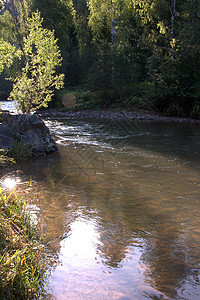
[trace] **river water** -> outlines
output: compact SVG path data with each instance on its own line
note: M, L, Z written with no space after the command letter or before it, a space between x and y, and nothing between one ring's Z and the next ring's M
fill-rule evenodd
M35 190L31 207L33 215L37 218L45 245L49 252L56 257L56 263L52 269L47 288L49 299L140 299L200 299L200 132L200 125L187 123L179 124L108 120L104 121L68 119L46 120L59 148L59 152L29 161L20 165L26 178L31 176Z

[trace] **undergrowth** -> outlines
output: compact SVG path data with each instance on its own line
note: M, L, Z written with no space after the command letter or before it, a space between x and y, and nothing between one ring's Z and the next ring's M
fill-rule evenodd
M32 150L30 146L25 144L24 144L23 140L22 142L15 141L14 145L8 151L8 156L11 157L16 160L26 160L32 157Z
M0 188L0 299L4 300L11 299L38 299L42 293L41 286L43 286L45 279L46 260L43 251L43 249L37 237L35 228L31 221L30 217L25 210L25 202L13 193L4 192Z

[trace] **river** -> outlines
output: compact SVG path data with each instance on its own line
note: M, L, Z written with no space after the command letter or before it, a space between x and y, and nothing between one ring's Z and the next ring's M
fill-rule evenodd
M122 299L190 299L195 300L200 298L200 131L200 125L187 123L145 122L110 120L99 121L95 120L62 118L64 119L45 120L57 142L60 152L19 164L24 173L22 181L31 177L33 181L34 196L30 208L39 225L46 248L52 255L56 255L56 263L52 269L47 288L49 299Z

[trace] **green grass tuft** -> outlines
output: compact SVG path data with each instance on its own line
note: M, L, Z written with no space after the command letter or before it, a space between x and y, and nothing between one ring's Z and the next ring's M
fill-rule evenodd
M23 143L23 141L21 142L15 141L15 142L12 148L8 150L8 155L12 158L16 160L26 160L32 157L32 150L30 146Z
M16 299L38 299L42 292L41 287L44 283L45 277L46 261L41 244L40 244L36 235L36 230L30 218L25 209L26 206L24 201L23 201L13 193L3 192L0 188L0 299Z

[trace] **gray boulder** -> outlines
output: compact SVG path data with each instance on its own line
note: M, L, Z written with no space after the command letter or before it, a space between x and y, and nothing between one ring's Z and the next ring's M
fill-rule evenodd
M9 128L8 125L4 124L0 124L0 147L1 149L12 148L14 144L14 140L11 136L10 138L9 132Z
M22 143L29 146L31 150L33 155L41 155L46 153L51 152L57 151L57 147L55 142L51 135L49 130L41 119L36 115L28 115L20 114L16 115L7 113L2 113L1 117L3 122L0 125L0 148L12 148L15 142Z

